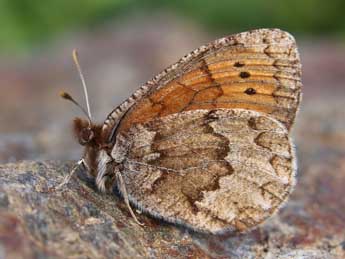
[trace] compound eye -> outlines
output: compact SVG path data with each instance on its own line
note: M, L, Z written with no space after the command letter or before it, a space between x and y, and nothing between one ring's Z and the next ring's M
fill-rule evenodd
M79 141L81 145L84 145L91 141L93 139L94 135L93 131L89 128L85 128L81 130L79 138Z

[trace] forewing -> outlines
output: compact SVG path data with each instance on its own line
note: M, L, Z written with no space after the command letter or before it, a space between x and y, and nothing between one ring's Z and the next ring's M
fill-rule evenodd
M256 226L276 211L283 203L293 188L295 176L295 160L292 146L285 126L264 114L253 111L238 109L217 109L213 110L196 110L183 112L156 119L146 123L132 126L129 131L118 136L118 141L111 156L119 158L119 154L124 154L120 169L124 178L130 201L151 215L173 222L183 224L199 231L218 233L228 230L239 231L245 231Z
M293 123L300 100L301 90L301 66L299 56L294 38L288 33L277 29L259 29L222 38L199 48L188 54L148 82L135 92L131 97L110 113L102 128L109 133L109 140L114 140L114 131L123 132L129 129L134 123L143 123L154 118L184 111L199 109L232 108L242 108L267 113L281 122L289 129Z

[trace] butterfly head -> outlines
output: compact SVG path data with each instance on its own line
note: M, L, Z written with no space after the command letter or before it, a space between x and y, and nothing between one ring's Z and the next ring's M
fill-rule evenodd
M78 117L75 118L73 122L73 129L76 137L79 143L84 146L87 145L96 145L99 143L101 135L101 126L92 123L90 114L86 112L84 108L67 93L63 92L59 94L63 98L72 102L82 110L85 115L86 115L87 119L83 119Z
M74 119L73 124L73 128L75 136L78 141L80 145L84 146L88 145L89 146L96 146L101 143L99 143L100 131L100 127L91 123L87 120L78 117Z

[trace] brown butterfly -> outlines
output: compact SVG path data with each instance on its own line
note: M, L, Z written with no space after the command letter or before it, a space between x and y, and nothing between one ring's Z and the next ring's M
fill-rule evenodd
M289 132L294 121L301 97L301 66L295 40L289 33L276 29L258 29L222 38L196 49L140 87L135 93L110 113L102 125L92 123L88 100L86 111L65 92L62 96L82 108L89 119L75 118L74 130L79 143L85 147L85 154L78 164L83 164L94 178L100 191L111 191L115 185L122 194L134 219L139 223L131 209L130 204L156 218L184 225L197 231L215 233L227 231L244 231L252 229L276 212L287 199L295 184L296 160ZM87 101L87 91L75 51L74 58L81 75ZM66 183L75 170L73 170L62 184Z

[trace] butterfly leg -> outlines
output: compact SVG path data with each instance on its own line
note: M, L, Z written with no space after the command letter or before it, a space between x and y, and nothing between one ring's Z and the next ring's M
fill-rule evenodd
M144 224L140 222L139 221L135 215L131 207L129 202L128 195L125 185L125 183L122 176L120 171L116 171L116 176L118 180L119 183L118 187L119 186L120 191L122 194L126 205L129 210L130 213L133 218L137 224L143 226Z
M74 166L72 170L70 171L68 175L66 175L62 182L55 187L52 188L52 191L56 191L60 190L66 185L67 185L70 180L81 164L83 164L85 165L84 159L80 159Z

